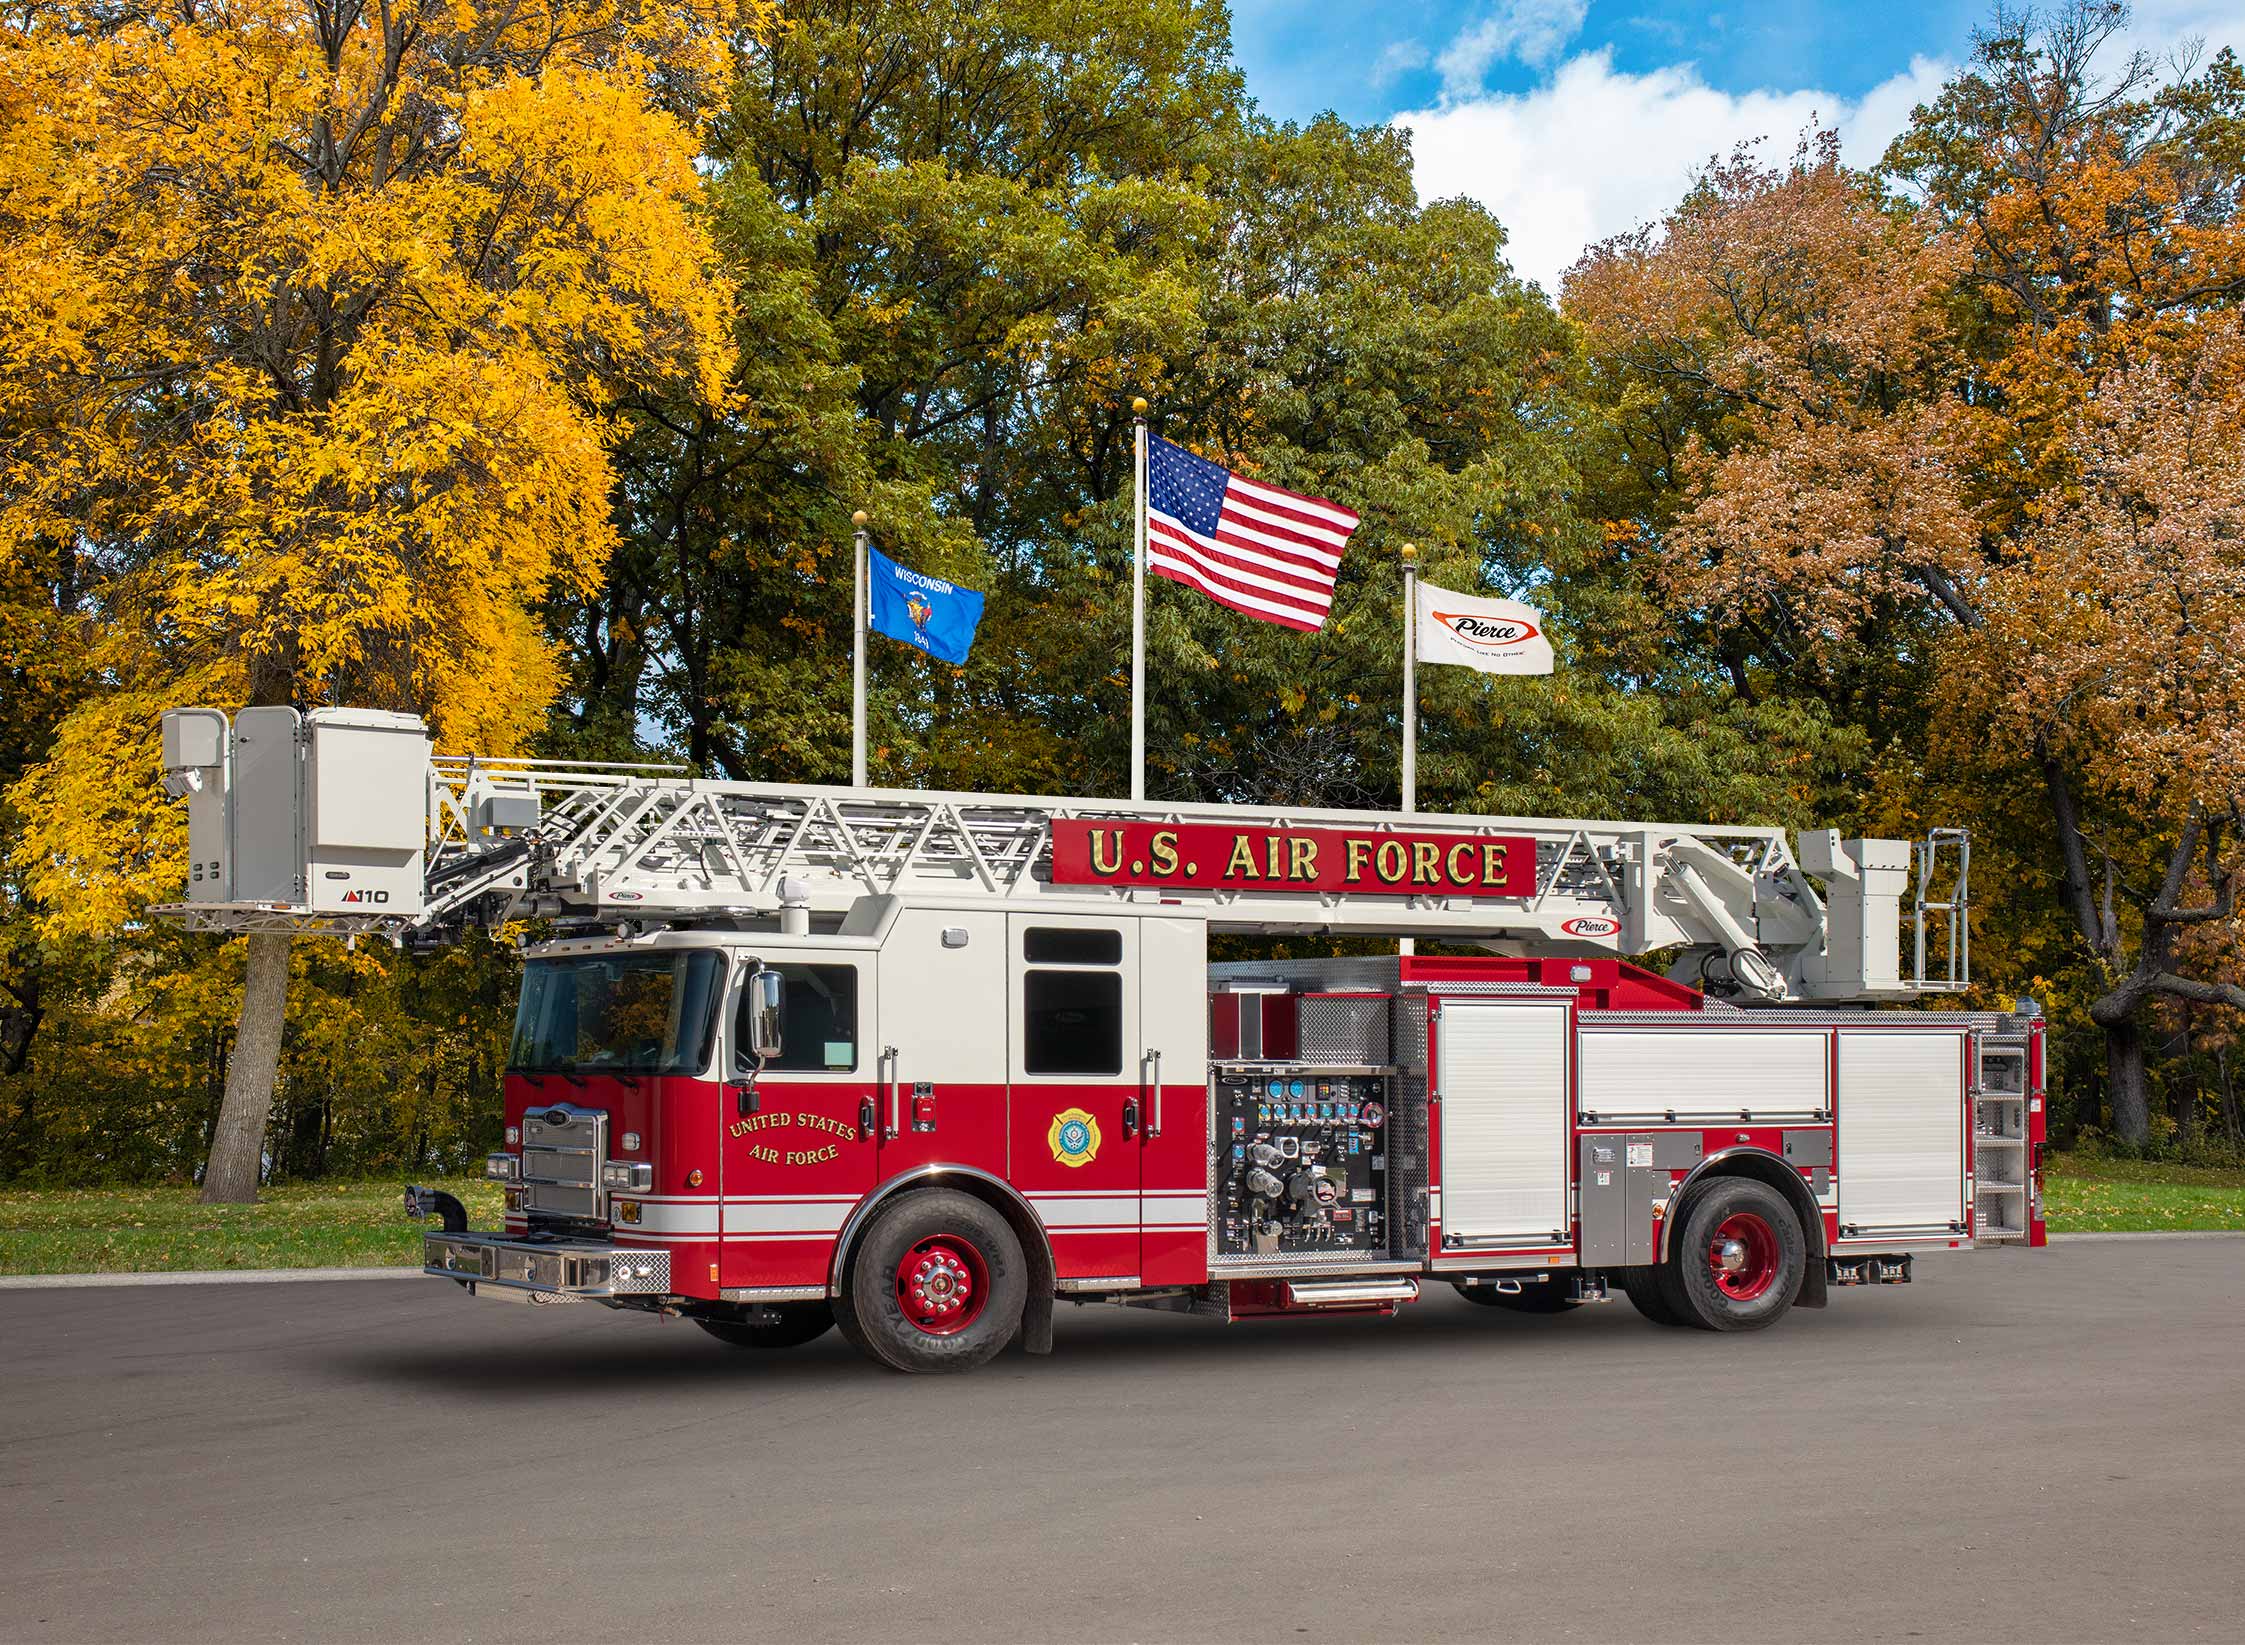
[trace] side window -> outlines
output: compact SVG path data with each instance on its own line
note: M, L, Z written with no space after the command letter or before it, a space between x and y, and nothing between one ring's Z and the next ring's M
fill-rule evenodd
M1023 1069L1026 1074L1111 1075L1123 1072L1123 981L1119 967L1123 948L1120 931L1074 928L1031 928L1024 933L1024 957L1031 967L1023 974Z
M779 963L772 966L785 980L782 1053L765 1064L771 1072L846 1072L856 1069L858 1061L857 1029L858 971L856 966ZM740 1015L746 1003L745 994L736 1012L735 1045L747 1044L747 1025Z

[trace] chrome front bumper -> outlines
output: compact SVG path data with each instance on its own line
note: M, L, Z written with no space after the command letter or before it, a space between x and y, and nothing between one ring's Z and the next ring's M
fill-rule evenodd
M514 1239L503 1234L431 1232L424 1234L424 1273L493 1288L495 1295L520 1294L529 1300L551 1303L631 1297L657 1297L671 1294L670 1252L622 1248L592 1241Z

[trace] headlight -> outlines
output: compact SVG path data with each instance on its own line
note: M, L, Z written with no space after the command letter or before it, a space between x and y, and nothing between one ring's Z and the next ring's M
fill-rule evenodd
M494 1180L509 1181L518 1180L520 1173L520 1161L518 1156L508 1153L493 1153L486 1156L485 1167L486 1176Z
M602 1167L602 1182L604 1187L612 1189L646 1191L652 1184L652 1166L644 1163L608 1162Z

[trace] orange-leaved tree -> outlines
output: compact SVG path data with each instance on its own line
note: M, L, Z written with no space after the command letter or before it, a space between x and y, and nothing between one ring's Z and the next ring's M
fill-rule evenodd
M152 725L166 705L361 703L423 712L442 744L508 750L536 729L561 675L530 608L547 590L593 582L612 546L607 449L619 394L679 384L716 399L729 368L726 295L700 211L694 118L721 86L734 43L770 18L754 0L552 0L536 9L474 0L176 0L165 6L33 0L0 27L9 73L0 80L0 555L69 559L97 682L11 797L24 816L16 867L53 931L112 930L180 880L180 827L157 793ZM287 938L251 937L240 1023L204 1186L206 1200L254 1198L286 1007Z
M2201 653L2190 624L2225 621L2212 592L2235 571L2213 426L2113 418L2159 383L2178 393L2225 394L2223 311L2245 301L2245 217L2236 181L2245 152L2245 77L2228 54L2164 80L2138 58L2101 73L2098 55L2126 17L2119 6L2081 0L2050 19L2000 19L1968 69L1916 115L1879 177L1848 172L1828 143L1781 172L1719 165L1662 229L1600 247L1569 277L1568 300L1606 377L1615 420L1664 466L1669 514L1654 520L1680 607L1720 629L1743 674L1850 700L1851 712L1895 744L1940 732L1961 792L2025 866L2047 858L2052 898L2088 971L2116 1128L2131 1142L2148 1134L2142 1010L2152 996L2228 1002L2221 986L2178 969L2185 943L2177 913L2227 909L2236 792L2183 752L2225 731L2218 678L2154 689L2151 674L2098 673L2049 621L2072 600L2093 604L2095 624L2141 622L2173 659ZM2117 532L2153 521L2167 538L2200 543L2162 570ZM2116 441L2158 436L2157 471L2129 468Z

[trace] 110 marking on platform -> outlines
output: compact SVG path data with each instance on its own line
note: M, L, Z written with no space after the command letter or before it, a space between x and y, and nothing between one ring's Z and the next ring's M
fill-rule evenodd
M1407 895L1526 896L1534 891L1535 843L1532 838L1333 829L1274 829L1056 819L1053 825L1053 881L1058 884L1140 885L1175 888L1329 890Z

